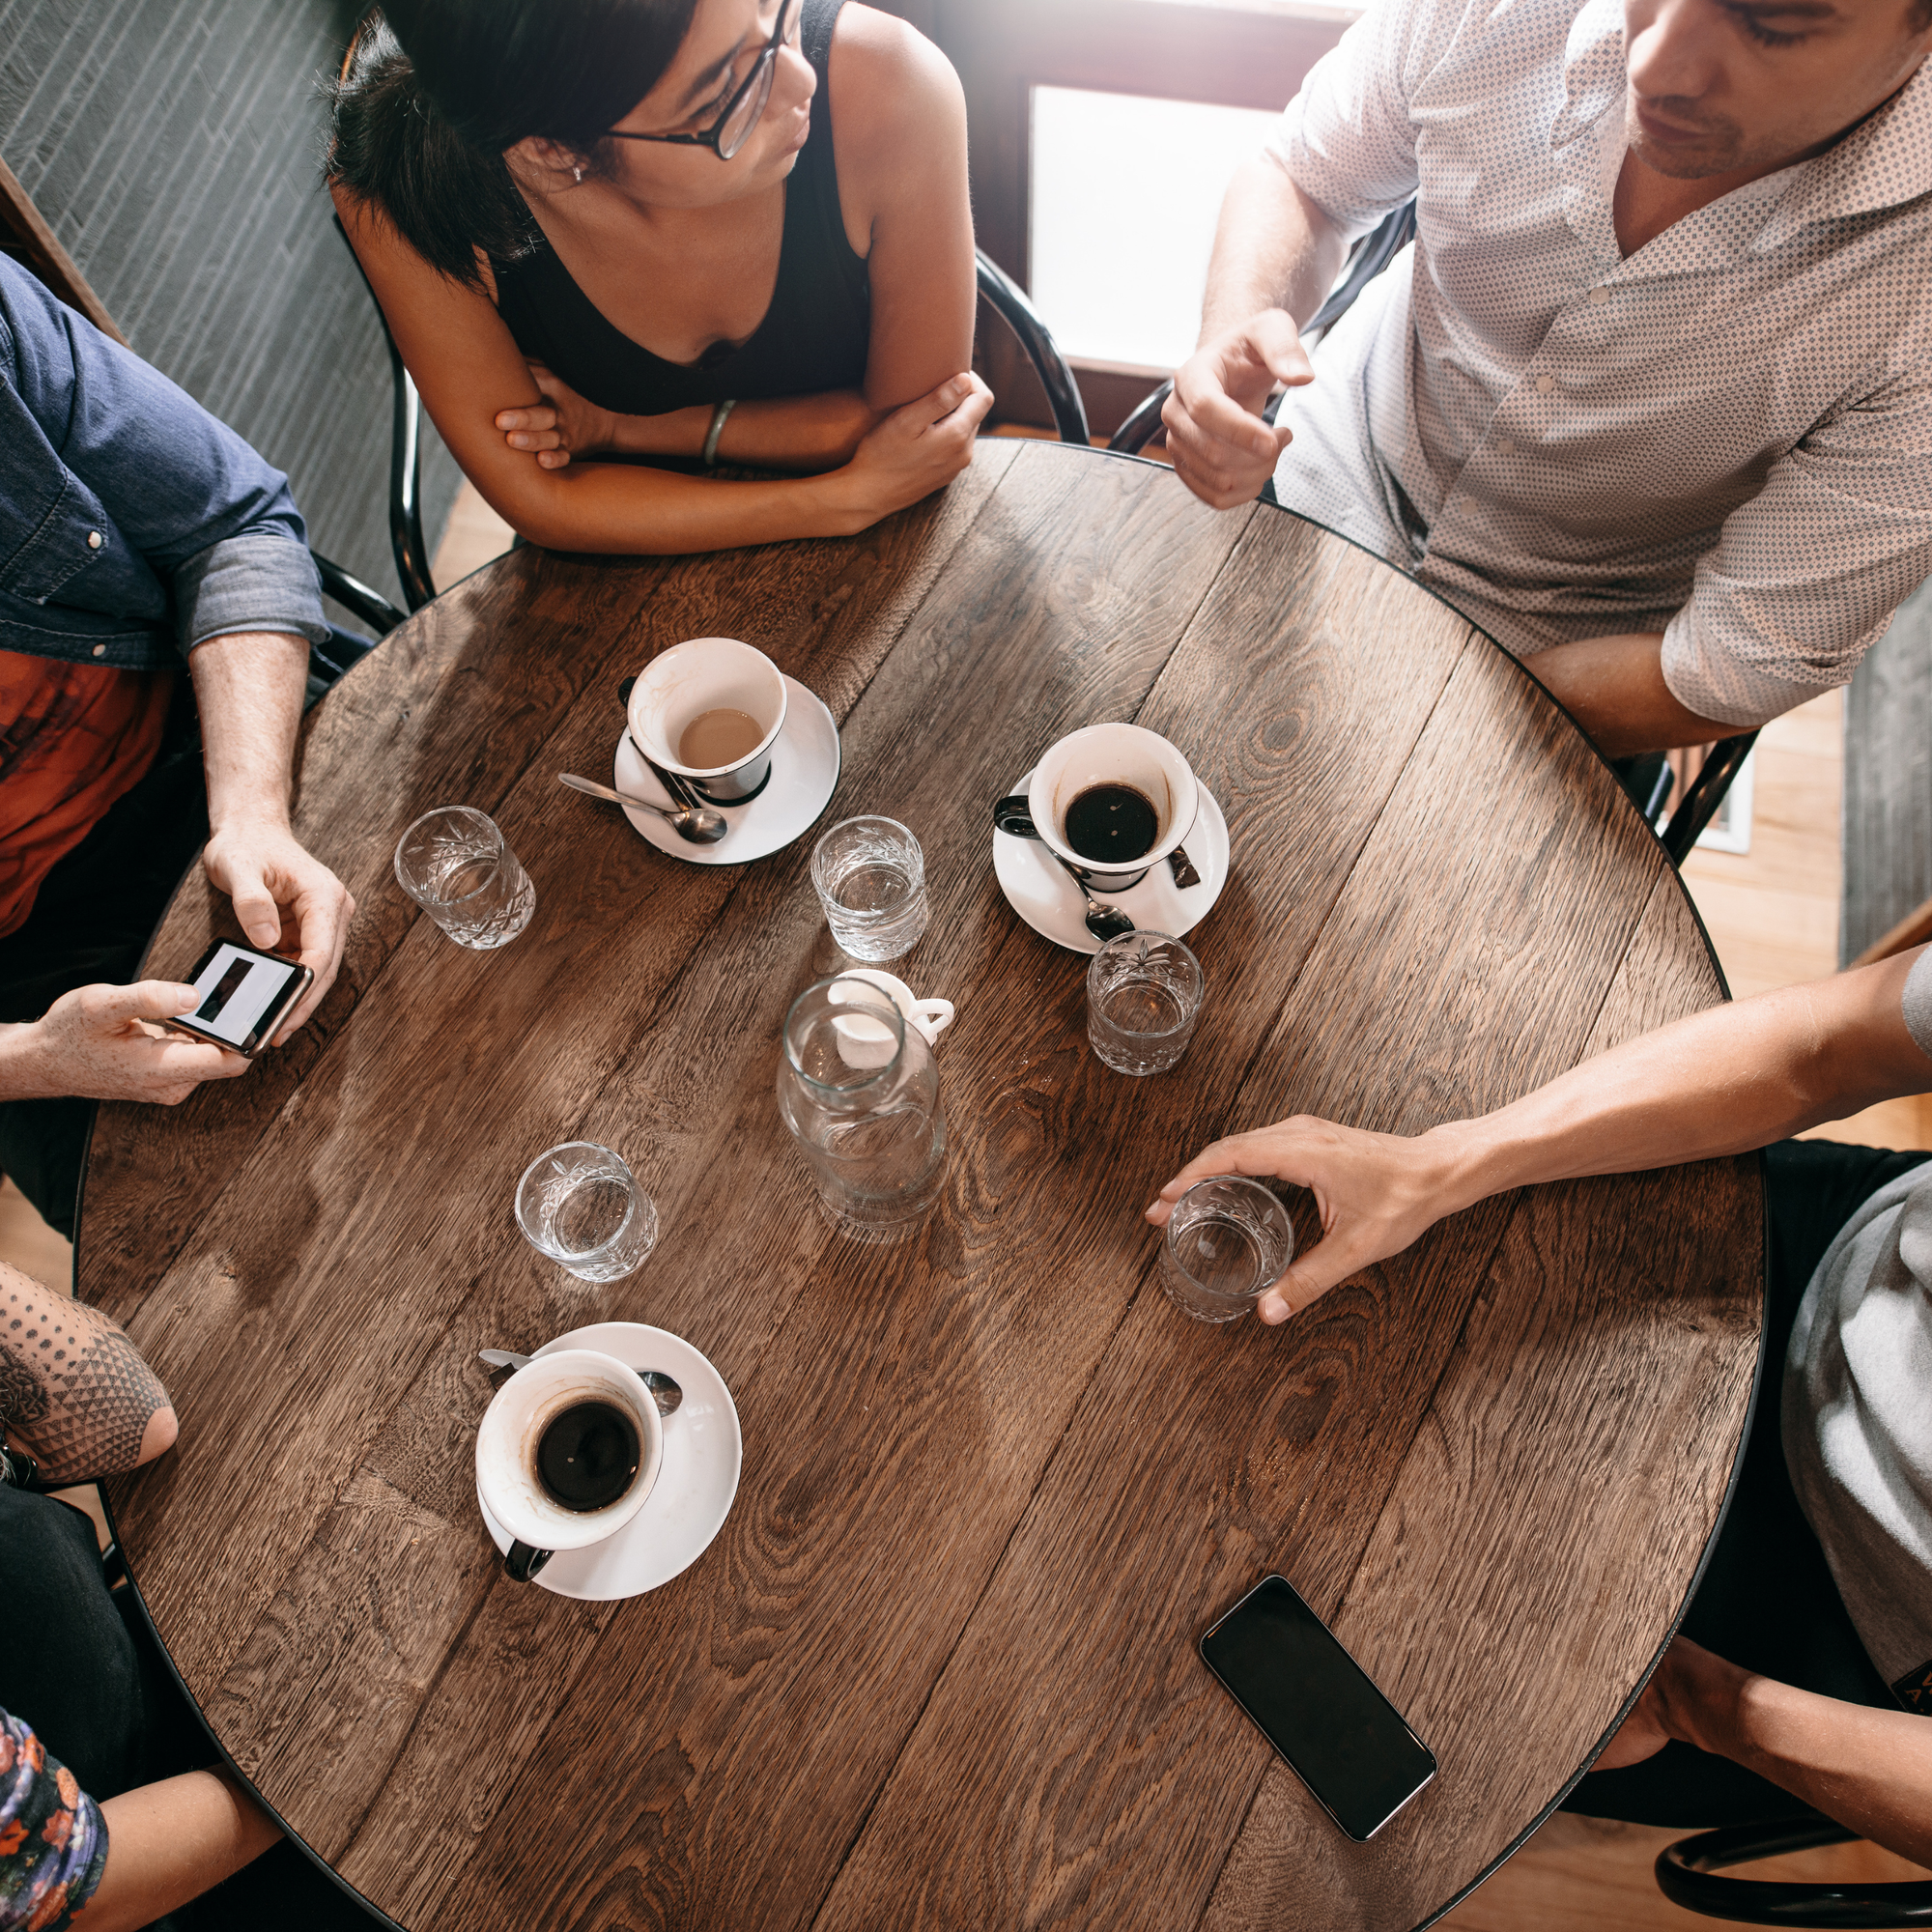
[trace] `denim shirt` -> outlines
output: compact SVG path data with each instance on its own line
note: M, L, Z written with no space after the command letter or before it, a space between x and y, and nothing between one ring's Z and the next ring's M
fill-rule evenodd
M0 254L0 649L122 668L161 669L213 636L268 630L323 641L328 637L303 523L283 475L171 382L60 302L19 264Z

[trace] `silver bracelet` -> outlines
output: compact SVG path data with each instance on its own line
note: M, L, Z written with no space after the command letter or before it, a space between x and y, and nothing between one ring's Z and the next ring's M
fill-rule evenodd
M708 469L715 466L718 447L726 423L735 406L735 398L720 401L714 411L701 454L701 465Z

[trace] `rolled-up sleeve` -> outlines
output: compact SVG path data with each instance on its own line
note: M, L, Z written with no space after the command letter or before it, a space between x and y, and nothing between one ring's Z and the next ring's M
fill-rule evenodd
M1698 561L1691 598L1665 630L1662 669L1672 694L1691 711L1719 722L1753 727L1820 693L1845 685L1900 603L1932 574L1932 384L1916 379L1833 412L1772 468L1762 491L1725 519L1718 545Z
M317 575L306 548L278 533L252 532L220 541L187 559L173 573L180 644L185 654L213 638L242 632L271 632L302 636L310 643L322 643L329 634L321 607Z
M1290 103L1264 150L1350 240L1371 231L1382 216L1414 197L1419 183L1415 130L1407 101L1414 65L1436 21L1427 0L1377 0L1307 73L1301 90Z

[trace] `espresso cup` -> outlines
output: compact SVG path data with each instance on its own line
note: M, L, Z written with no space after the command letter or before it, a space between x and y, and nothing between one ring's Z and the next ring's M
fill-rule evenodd
M1078 729L1051 746L1037 763L1024 794L1003 799L995 806L995 823L1002 831L1037 838L1081 880L1094 891L1118 893L1130 889L1186 839L1197 818L1199 788L1187 761L1168 740L1136 724L1109 723ZM1109 866L1072 844L1067 832L1067 813L1083 796L1100 786L1120 786L1137 795L1152 814L1154 841L1131 860Z
M478 1491L485 1507L514 1541L503 1558L506 1572L519 1582L532 1578L556 1550L585 1548L610 1538L634 1519L651 1492L662 1463L663 1428L656 1403L636 1370L611 1356L589 1350L563 1350L536 1358L511 1376L495 1396L479 1426L475 1451ZM547 1432L566 1411L582 1403L609 1403L629 1418L638 1435L638 1471L622 1493L602 1507L580 1509L559 1500L540 1474L539 1454Z
M893 975L873 969L848 968L838 974L827 994L829 1004L857 1004L858 1008L850 1017L840 1017L834 1023L842 1042L840 1051L850 1065L888 1065L898 1051L898 1042L889 1022L864 1013L865 996L851 981L863 981L879 990L895 1006L907 1025L920 1033L929 1047L936 1044L938 1036L953 1022L956 1009L952 1002L941 999L918 1000L906 982Z
M681 642L660 653L636 676L626 704L630 734L647 760L683 778L698 793L715 804L746 803L758 794L770 779L772 746L784 723L788 697L783 675L766 655L739 640L713 637ZM735 749L722 761L689 739L694 727L714 713L739 713L760 733L751 750Z

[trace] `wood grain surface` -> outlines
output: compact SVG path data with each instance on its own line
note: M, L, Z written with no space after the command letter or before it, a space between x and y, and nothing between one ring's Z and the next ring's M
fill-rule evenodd
M1759 1184L1751 1162L1535 1190L1472 1208L1280 1331L1188 1323L1158 1293L1141 1207L1179 1162L1217 1132L1302 1109L1399 1132L1505 1101L1605 1045L1722 995L1677 879L1607 772L1530 678L1440 602L1348 543L1271 508L1210 515L1159 468L1048 444L986 443L951 492L858 539L647 563L514 553L419 612L319 706L304 734L298 827L361 905L341 982L295 1043L169 1114L102 1109L77 1260L82 1292L125 1320L177 1399L183 1442L110 1496L140 1593L225 1748L284 1820L400 1925L798 1928L1421 1924L1524 1835L1597 1747L1667 1636L1719 1510L1748 1403L1761 1293ZM934 918L901 973L960 1009L938 1053L952 1147L943 1203L911 1241L855 1247L821 1219L772 1096L784 1008L832 959L809 876L810 838L747 868L671 861L553 776L605 770L621 724L614 680L683 636L744 636L824 696L840 723L844 767L828 817L884 810L921 837ZM503 1577L474 1507L472 1437L492 1387L474 1353L600 1320L646 1320L689 1337L732 1386L745 1435L733 1514L696 1565L645 1599L583 1605ZM1135 1083L1102 1069L1085 1043L1084 963L1025 927L993 880L987 808L1066 729L1134 718L1177 743L1227 810L1236 867L1195 944L1209 992L1194 1045L1174 1074ZM1437 1783L1370 1846L1343 1840L1197 1662L1198 1632L1268 1568L1285 1570L1415 1721L1443 1763ZM516 1175L543 1146L582 1135L619 1147L661 1206L661 1245L636 1276L593 1290L537 1260L509 1217ZM498 954L465 953L416 914L388 874L402 826L448 800L491 810L537 884L536 921ZM156 939L156 968L203 945L222 913L195 874Z

